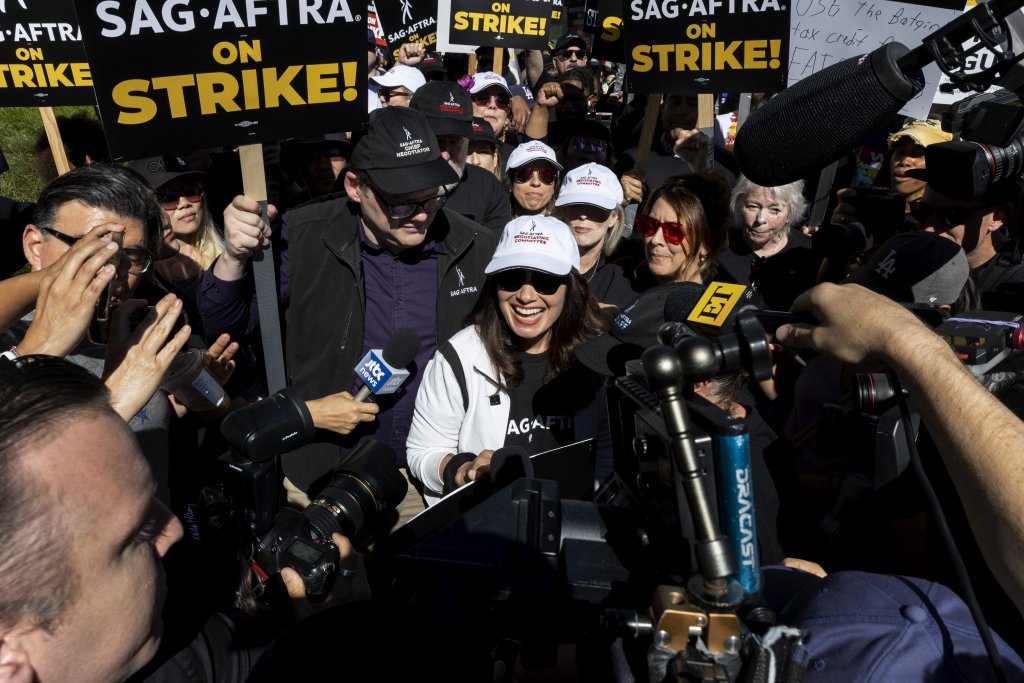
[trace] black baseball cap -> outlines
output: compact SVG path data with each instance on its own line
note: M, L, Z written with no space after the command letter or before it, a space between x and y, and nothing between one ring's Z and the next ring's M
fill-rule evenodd
M575 33L568 33L561 36L556 42L554 50L556 53L561 51L572 45L577 45L587 51L587 44L585 39L582 35Z
M145 158L131 162L130 168L142 176L152 188L157 189L163 185L179 177L188 176L205 177L205 173L193 170L182 156L174 154L166 154L158 156Z
M387 107L370 112L368 130L355 147L350 162L351 168L365 172L376 187L389 194L403 195L459 182L459 177L440 153L434 132L431 128L426 117L419 111L405 107Z
M470 141L485 142L497 145L498 143L491 124L481 117L472 117L472 133L467 136Z
M429 51L425 51L420 62L415 65L425 76L436 73L446 74L446 70L442 56L435 52Z
M472 124L472 103L469 93L458 84L441 81L429 81L417 89L410 102L410 108L421 112L427 117L429 124L435 135L457 135L468 138L473 133Z

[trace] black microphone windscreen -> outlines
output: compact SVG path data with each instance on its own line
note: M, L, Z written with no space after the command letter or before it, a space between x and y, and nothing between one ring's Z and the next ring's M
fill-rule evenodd
M386 342L382 350L383 360L389 365L395 368L404 368L411 364L421 347L421 341L418 335L411 328L399 328Z
M672 291L666 299L664 307L664 318L666 322L685 322L690 313L704 294L705 289L702 285L690 282L675 284Z
M900 43L889 43L868 54L847 59L801 80L780 93L751 115L738 131L734 147L735 158L743 174L756 184L772 187L790 183L812 174L840 158L875 130L882 127L924 87L923 73L904 74L896 62L910 50Z

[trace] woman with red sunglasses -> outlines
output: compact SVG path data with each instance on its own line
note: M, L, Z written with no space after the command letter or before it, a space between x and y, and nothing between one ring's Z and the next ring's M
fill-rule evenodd
M723 236L710 229L702 201L681 183L670 179L655 189L634 219L634 230L643 235L644 263L636 270L633 287L639 291L657 285L682 282L702 283L712 264L711 256L720 246Z
M555 152L552 148L540 141L529 141L518 146L509 157L506 166L505 182L510 192L511 208L513 217L529 215L547 215L553 207L557 194L559 179L562 168L561 164L557 161Z

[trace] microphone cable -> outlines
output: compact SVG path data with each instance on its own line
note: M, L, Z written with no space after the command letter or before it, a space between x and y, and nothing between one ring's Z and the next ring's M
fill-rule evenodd
M920 458L913 435L913 427L905 397L901 390L897 394L900 408L901 420L910 455L910 464L924 492L928 505L949 555L966 604L971 614L984 645L998 683L1008 683L1002 658L992 638L991 632L983 615L971 582L947 521L942 511L940 502L927 476Z

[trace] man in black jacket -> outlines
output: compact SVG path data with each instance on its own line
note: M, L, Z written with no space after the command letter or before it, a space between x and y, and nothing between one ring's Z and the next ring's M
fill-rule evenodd
M368 437L382 440L396 449L404 466L405 442L421 372L437 346L460 329L482 290L484 270L497 242L490 230L442 207L447 199L443 187L459 180L439 151L434 133L421 113L405 108L389 108L372 113L368 133L355 148L344 180L345 194L328 195L289 212L283 234L289 248L282 256L281 289L286 311L286 364L290 384L306 399L319 432L318 441L282 458L285 474L300 491L315 492L325 483L346 452ZM246 272L249 257L266 243L270 234L254 200L238 196L225 213L226 250L200 286L200 306L209 331L250 331L255 323L251 279ZM360 387L353 370L368 349L379 349L400 328L412 328L423 341L406 381L397 393L379 398L380 413L375 418L348 393Z

